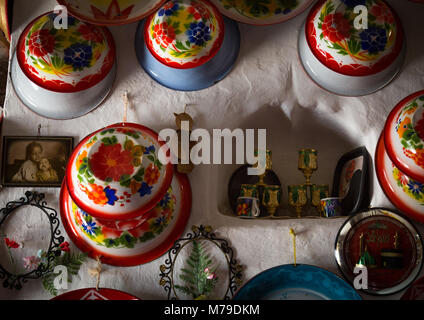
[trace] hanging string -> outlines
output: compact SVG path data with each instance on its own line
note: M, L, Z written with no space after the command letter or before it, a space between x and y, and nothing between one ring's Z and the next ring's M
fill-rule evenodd
M100 290L99 289L100 279L100 275L102 270L101 263L99 255L97 258L96 256L97 264L96 268L88 268L88 273L92 276L93 276L97 277L96 284L96 291Z
M123 95L124 104L124 108L123 121L124 123L127 122L127 112L129 103L128 96L128 91L125 91Z
M293 248L294 262L294 266L296 266L296 234L293 228L292 229L291 227L289 232L293 239Z

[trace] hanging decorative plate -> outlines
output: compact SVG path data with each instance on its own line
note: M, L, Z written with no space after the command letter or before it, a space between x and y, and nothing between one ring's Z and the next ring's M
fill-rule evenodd
M371 172L370 168L371 164L371 158L365 146L362 146L351 151L343 155L338 162L334 174L332 196L342 198L342 210L345 215L350 215L362 210L368 209L371 199L371 186L370 182L371 176Z
M286 21L298 15L311 5L314 0L263 0L255 1L233 0L211 0L223 14L230 18L240 22L255 25L267 25L279 23Z
M52 300L141 300L134 296L124 292L113 289L103 288L99 288L97 291L96 288L83 288L85 289L80 289L67 292L51 299Z
M148 48L151 54L158 60L167 66L175 68L184 69L197 67L212 59L221 47L224 37L224 22L222 16L213 5L206 1L202 0L170 0L156 12L148 17L144 24L144 37Z
M403 173L416 180L424 183L424 89L410 95L398 103L388 116L384 129L384 142L388 155L393 162Z
M307 18L305 32L308 45L317 59L328 68L342 74L352 76L366 76L378 73L392 64L400 54L404 40L403 28L399 17L385 1L381 0L320 0L314 5ZM358 4L364 6L368 11L368 28L354 27L359 13L355 13L355 8Z
M315 266L298 264L296 265L283 265L271 268L260 273L244 284L234 296L233 300L361 300L359 294L346 282L336 275L328 271Z
M390 201L400 210L416 221L424 222L424 184L410 178L395 166L388 155L385 146L383 136L381 136L377 145L375 157L375 164L377 176L381 187Z
M61 206L61 215L63 223L68 234L75 244L84 252L95 258L99 257L103 263L120 266L132 266L150 262L165 253L182 233L189 218L191 207L191 189L187 175L175 173L172 183L164 197L159 201L154 209L149 214L149 219L136 228L125 231L120 231L99 225L85 212L76 206L72 200L65 185L62 186L60 198Z
M172 179L173 167L171 163L164 165L160 162L159 157L161 150L167 152L165 144L159 141L157 133L146 127L131 123L118 123L99 130L89 135L80 142L72 154L68 163L66 179L67 187L73 200L77 206L95 218L109 220L124 220L136 218L148 212L163 198L169 187Z
M400 300L424 300L424 277L421 277L421 278L412 284L405 292L402 296Z
M338 266L348 281L352 283L359 273L354 271L356 267L367 268L367 289L361 289L368 294L383 295L393 294L404 289L413 282L420 272L423 261L423 249L421 236L411 222L396 212L388 209L380 208L372 208L352 216L340 229L337 236L335 246L335 255Z
M58 3L67 7L67 9L71 15L76 17L81 20L94 24L103 25L119 25L132 23L142 19L160 7L167 0L57 0Z
M111 34L106 28L90 25L70 16L68 18L68 28L56 29L54 24L58 14L50 12L40 16L31 22L22 33L17 44L17 58L20 68L29 79L42 88L57 92L75 92L87 89L96 85L108 75L115 63L115 45Z

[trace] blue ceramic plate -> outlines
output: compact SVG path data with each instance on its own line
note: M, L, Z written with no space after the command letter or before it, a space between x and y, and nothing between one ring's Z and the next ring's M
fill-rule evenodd
M245 284L234 296L233 300L362 300L361 296L346 282L336 275L326 270L314 266L297 264L299 265L282 265L264 271L254 277Z
M156 59L150 52L145 43L143 30L144 20L139 23L135 40L135 45L138 61L149 76L162 85L171 89L183 91L192 91L204 89L213 85L224 78L231 70L238 56L240 45L240 33L237 23L229 19L224 17L225 27L225 33L223 42L220 49L214 57L204 64L198 67L189 69L178 69L166 66Z

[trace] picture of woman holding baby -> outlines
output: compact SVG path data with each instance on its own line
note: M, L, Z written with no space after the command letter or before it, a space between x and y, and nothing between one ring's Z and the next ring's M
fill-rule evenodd
M10 186L60 186L65 173L64 167L72 150L73 144L73 138L69 137L32 137L31 141L28 137L4 137L4 153L2 169L2 179L3 185Z

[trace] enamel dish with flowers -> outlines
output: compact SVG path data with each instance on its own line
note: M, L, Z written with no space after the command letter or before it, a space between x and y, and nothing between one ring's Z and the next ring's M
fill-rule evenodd
M174 173L172 163L162 164L160 154L167 155L168 149L164 143L159 141L157 133L146 127L131 123L119 123L99 130L89 135L78 144L70 158L65 179L61 191L61 210L62 220L69 235L80 249L95 258L99 256L103 263L126 266L140 264L152 260L166 251L180 235L184 229L190 213L191 203L191 191L188 179L185 175Z
M167 0L57 0L58 3L65 6L71 15L76 17L80 20L99 25L119 25L132 23L142 19L160 7Z
M424 146L424 90L411 94L396 105L388 116L385 126L377 147L375 156L377 177L384 192L394 205L415 220L420 222L424 222L424 154L423 150Z
M171 0L139 24L135 42L137 57L142 67L154 80L167 87L177 90L189 91L198 90L211 86L228 74L238 55L240 40L240 34L236 23L224 18L212 4L203 0Z
M393 9L384 0L320 0L312 8L299 34L299 40L298 47L300 59L307 74L321 87L336 94L348 96L359 96L369 94L378 90L390 83L400 70L406 54L406 41L401 21ZM360 6L361 10L356 10Z
M256 1L234 0L212 0L222 14L230 18L243 23L255 25L267 25L281 23L286 21L300 14L310 6L313 0L260 0Z
M108 220L124 220L136 218L152 209L165 194L172 180L173 167L171 163L164 165L160 162L159 153L164 143L159 141L157 133L146 127L137 124L127 123L120 123L105 128L92 133L79 143L70 158L67 170L66 181L69 192L74 201L79 207L97 218Z
M53 25L58 17L56 13L51 12L42 15L31 22L21 34L11 64L11 78L16 94L29 109L47 118L60 119L67 119L79 117L87 113L96 107L105 99L112 87L116 75L115 46L112 35L106 28L89 25L72 17L68 17L68 29L58 29Z

